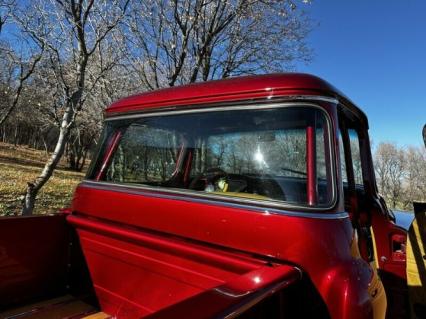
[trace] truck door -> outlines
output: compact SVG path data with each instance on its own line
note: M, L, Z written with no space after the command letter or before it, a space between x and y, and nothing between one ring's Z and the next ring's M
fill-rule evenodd
M339 122L341 139L340 145L345 206L351 217L353 225L358 234L360 252L362 256L379 274L385 287L388 301L388 314L395 318L404 316L407 308L406 263L406 254L405 249L407 236L406 231L395 225L393 214L388 209L385 202L378 192L372 160L367 123L361 118L342 107L339 114Z

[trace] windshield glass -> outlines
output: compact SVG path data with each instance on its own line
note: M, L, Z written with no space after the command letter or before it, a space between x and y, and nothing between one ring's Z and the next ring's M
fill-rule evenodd
M143 117L138 119L108 121L106 129L110 138L106 138L94 169L89 175L92 179L113 183L137 184L161 188L185 190L189 193L216 196L228 199L283 202L295 205L312 206L328 206L332 201L332 184L329 149L328 126L324 112L315 107L282 107L280 108L215 111L161 116Z

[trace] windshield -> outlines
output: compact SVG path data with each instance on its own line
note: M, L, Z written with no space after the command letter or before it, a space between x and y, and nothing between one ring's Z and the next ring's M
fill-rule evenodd
M329 149L328 126L325 113L316 107L298 107L217 111L146 117L130 120L116 120L107 122L106 127L107 136L104 140L97 162L88 177L97 180L111 183L130 184L162 188L184 190L195 195L200 194L232 199L281 202L306 206L328 206L332 201L332 184Z

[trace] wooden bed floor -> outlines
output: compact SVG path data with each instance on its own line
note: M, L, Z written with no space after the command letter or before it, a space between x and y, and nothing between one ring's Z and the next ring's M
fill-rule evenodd
M51 299L17 308L3 312L0 312L0 319L84 319L106 319L111 317L88 304L69 295L66 295L61 297Z

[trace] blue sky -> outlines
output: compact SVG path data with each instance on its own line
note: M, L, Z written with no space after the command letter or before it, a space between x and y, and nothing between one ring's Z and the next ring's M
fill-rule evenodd
M401 146L410 145L423 146L421 130L426 121L426 0L331 0L325 1L315 0L305 9L317 25L312 32L308 41L314 51L314 59L309 65L297 65L297 71L315 74L330 82L344 93L367 114L370 124L370 135L375 145L385 141L395 142Z

